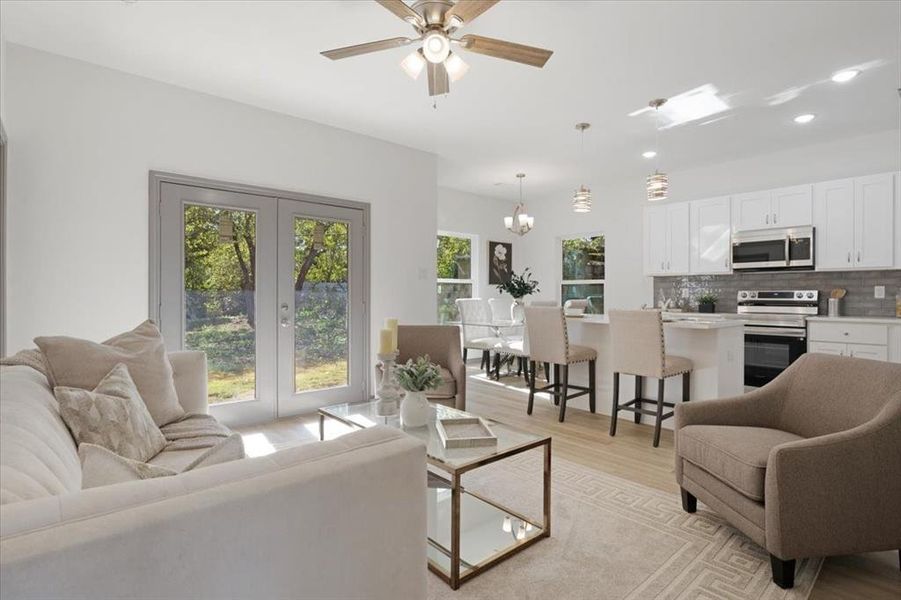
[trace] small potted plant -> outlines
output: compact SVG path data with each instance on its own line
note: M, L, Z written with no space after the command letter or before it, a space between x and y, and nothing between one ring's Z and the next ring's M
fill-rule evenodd
M395 376L398 383L405 391L405 396L401 404L401 417L403 425L407 427L421 427L428 424L430 413L430 408L424 392L438 388L442 381L440 371L438 366L430 362L429 355L418 357L415 362L411 359L404 364L395 368Z
M518 322L522 320L522 298L540 291L538 282L532 279L530 269L526 268L520 276L513 272L508 280L497 285L498 291L510 294L514 298L511 308L511 318L514 322Z
M715 313L716 303L718 298L713 292L705 292L698 297L698 311L701 313Z

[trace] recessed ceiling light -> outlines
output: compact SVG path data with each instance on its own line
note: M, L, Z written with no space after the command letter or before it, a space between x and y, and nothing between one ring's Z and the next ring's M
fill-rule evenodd
M840 83L844 83L850 81L860 74L860 70L846 70L835 73L832 77L832 81Z
M656 151L646 151L642 153L642 156L647 159L649 159L653 158L657 155Z
M794 118L794 122L801 124L806 124L814 120L816 115L807 113L799 115Z

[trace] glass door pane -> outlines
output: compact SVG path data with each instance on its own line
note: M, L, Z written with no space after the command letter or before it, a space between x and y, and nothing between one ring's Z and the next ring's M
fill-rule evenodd
M294 383L294 393L347 386L348 380L348 367L349 291L348 270L349 254L348 223L295 216L294 221Z
M345 402L360 402L366 398L367 381L368 332L365 327L363 228L362 210L297 200L279 199L279 245L278 412L280 416L312 411L320 407Z

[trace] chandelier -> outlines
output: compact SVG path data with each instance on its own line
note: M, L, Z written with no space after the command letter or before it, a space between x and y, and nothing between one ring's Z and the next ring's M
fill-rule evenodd
M659 158L660 154L659 139L659 132L660 128L659 117L659 108L666 103L666 99L654 99L649 104L655 111L655 121L657 153L657 166L654 173L647 177L647 197L648 201L659 201L666 200L668 189L668 176L664 173L659 172Z
M516 205L512 216L504 217L504 222L506 229L517 235L522 236L529 232L534 227L534 217L528 215L523 202L523 195L522 188L524 173L519 173L515 175L519 180L519 201Z
M587 213L591 211L592 203L592 198L590 188L583 184L579 188L573 195L572 204L572 210L577 213ZM584 131L589 128L591 124L582 122L575 125L575 128L581 132L580 166L584 166Z

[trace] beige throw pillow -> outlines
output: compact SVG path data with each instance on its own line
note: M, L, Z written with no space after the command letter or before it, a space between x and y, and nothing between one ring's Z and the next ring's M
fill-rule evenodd
M78 452L82 467L82 489L86 489L119 483L173 475L178 474L171 469L126 458L118 455L103 447L88 443L79 444Z
M165 438L153 420L124 364L116 364L92 391L70 387L56 387L54 391L59 404L61 417L71 432L77 444L87 443L101 446L125 458L143 462L159 453L166 444Z
M52 385L92 390L114 366L120 363L125 364L156 425L160 426L172 422L185 414L178 400L173 377L173 373L160 332L151 321L146 321L133 330L119 335L100 344L85 340L62 336L36 338L34 341L43 353L46 360Z

